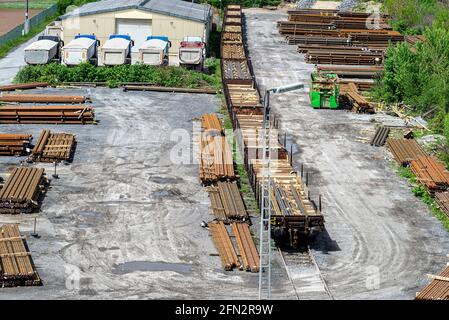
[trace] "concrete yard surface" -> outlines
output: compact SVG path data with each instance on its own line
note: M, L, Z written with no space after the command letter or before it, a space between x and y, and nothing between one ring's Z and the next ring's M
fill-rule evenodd
M75 133L78 143L73 164L57 166L58 179L53 179L53 164L36 164L46 169L46 174L52 181L39 213L30 215L0 215L0 223L20 223L20 229L26 237L44 287L6 288L0 290L0 299L182 299L257 298L258 275L241 271L224 272L219 256L208 256L217 253L207 230L201 227L200 222L213 220L208 197L198 178L198 164L188 161L189 155L193 159L194 151L190 151L194 121L204 114L218 111L221 101L215 96L203 95L133 92L105 88L87 89L49 89L26 91L30 93L42 92L67 95L86 94L91 96L99 125L2 125L2 132L33 134L35 143L41 130L48 127L53 132ZM3 177L24 158L1 157L0 162L0 173ZM180 145L187 150L187 164L171 161L177 157ZM37 231L41 238L37 239L30 236L35 218L37 218ZM187 140L178 140L187 134Z
M272 108L279 118L282 132L286 132L289 139L287 150L293 144L293 160L297 170L302 163L310 174L310 186L312 190L312 198L317 198L320 193L323 197L323 212L326 222L326 231L318 236L311 244L312 250L333 298L338 299L413 299L416 292L422 289L428 282L426 274L436 274L447 261L446 255L449 251L449 234L421 201L414 197L407 182L398 176L385 148L377 148L369 145L370 133L374 133L375 127L372 119L396 120L388 116L357 115L348 111L316 110L311 108L308 93L308 85L314 65L304 63L303 56L297 53L296 46L289 46L277 31L276 22L281 19L287 20L287 13L279 11L275 12L257 9L244 10L246 19L248 48L257 80L262 89L302 82L307 85L305 92L296 92L280 95L272 95ZM317 282L318 274L309 272L298 272L304 279L294 283L299 291ZM320 298L323 290L308 290L304 298ZM298 269L296 265L289 266Z

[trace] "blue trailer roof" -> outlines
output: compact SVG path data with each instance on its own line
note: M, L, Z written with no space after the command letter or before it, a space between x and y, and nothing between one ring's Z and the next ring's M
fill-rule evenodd
M131 37L129 35L113 34L115 35L110 35L109 39L120 38L127 40L132 41Z
M167 41L168 43L169 39L167 36L148 36L146 40L158 39L163 41Z

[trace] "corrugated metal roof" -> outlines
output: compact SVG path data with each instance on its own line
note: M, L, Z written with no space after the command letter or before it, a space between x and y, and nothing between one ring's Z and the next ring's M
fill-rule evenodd
M61 17L61 19L64 19L75 16L83 16L103 13L115 11L119 11L131 9L137 9L186 19L203 22L207 22L211 13L211 7L206 4L200 4L179 0L104 0L96 2L88 3Z

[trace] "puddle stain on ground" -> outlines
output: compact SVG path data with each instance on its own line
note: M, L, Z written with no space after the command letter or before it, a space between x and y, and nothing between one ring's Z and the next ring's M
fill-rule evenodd
M183 263L170 263L162 262L140 261L131 261L123 263L117 265L112 269L112 273L121 275L130 273L138 271L148 272L149 271L171 271L181 273L190 273L192 270L192 265Z

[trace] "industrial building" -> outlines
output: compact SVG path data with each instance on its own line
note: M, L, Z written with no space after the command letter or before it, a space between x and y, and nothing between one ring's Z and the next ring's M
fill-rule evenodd
M149 36L167 36L172 44L170 55L177 56L180 44L184 37L202 37L207 44L212 24L212 11L210 6L206 4L200 4L178 0L105 0L86 4L61 17L62 23L61 37L65 43L69 43L77 34L95 34L102 44L106 42L111 34L129 34L134 41L135 46L139 47Z

